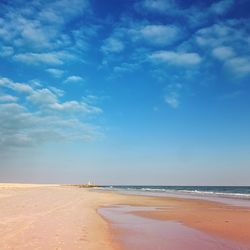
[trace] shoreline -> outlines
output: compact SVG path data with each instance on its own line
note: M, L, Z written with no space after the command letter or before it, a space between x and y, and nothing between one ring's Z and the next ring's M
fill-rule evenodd
M129 195L135 195L153 197L165 197L185 199L207 200L208 201L221 203L241 207L250 207L250 193L246 194L240 193L230 193L216 192L218 193L210 192L194 191L167 189L157 189L147 188L145 191L145 188L130 188L126 189L126 186L116 188L115 186L111 188L107 187L99 187L99 190L107 191L111 191L122 194ZM249 189L249 186L244 186ZM235 186L230 186L233 187Z
M141 195L118 193L126 198L127 201L116 205L128 205L134 207L156 207L157 209L153 211L130 211L131 214L149 219L164 221L173 221L178 222L190 228L203 232L212 236L227 240L232 240L248 247L242 249L250 249L250 208L225 204L215 201L211 201L199 199L164 197ZM110 209L113 206L109 206Z
M148 222L152 223L154 228L158 222L167 229L170 221L178 236L182 232L198 234L195 230L206 234L215 239L231 240L248 247L240 249L250 249L250 208L233 206L205 200L190 199L167 197L157 197L127 194L121 194L116 192L57 185L53 186L42 185L29 187L19 184L21 188L16 185L5 187L0 187L0 215L2 220L0 226L0 249L34 249L38 248L47 249L64 249L113 250L129 249L119 239L131 235L134 221L141 223ZM129 205L132 209L141 208L136 211L125 211L125 215L134 218L131 225L125 230L106 217L100 214L100 209L120 207ZM125 219L124 213L119 213L117 219ZM200 237L204 237L199 232ZM138 239L142 236L138 234ZM150 234L146 237L150 238ZM155 235L155 239L159 236Z
M115 207L101 209L100 213L106 218L108 218L108 222L111 223L114 233L114 239L118 241L124 250L148 250L159 249L164 250L168 249L181 250L201 250L199 249L208 250L224 250L237 249L248 250L250 249L250 245L245 244L213 235L208 234L190 227L183 225L182 223L170 220L165 220L153 219L143 216L139 216L134 212L145 211L150 211L148 208L131 206L119 206Z

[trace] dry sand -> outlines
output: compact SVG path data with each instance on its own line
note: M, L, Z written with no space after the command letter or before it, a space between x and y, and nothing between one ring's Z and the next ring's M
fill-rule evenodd
M241 242L250 246L250 208L245 208L235 207L218 203L198 200L183 199L156 197L150 197L131 195L125 195L109 192L96 192L81 188L54 185L50 186L46 185L25 186L23 185L1 185L0 192L0 249L57 249L116 250L121 248L114 239L117 232L112 231L109 224L97 212L97 208L119 204L160 207L161 209L156 211L138 212L137 215L157 219L178 221L188 226L216 236Z
M71 249L101 250L119 249L111 239L112 235L109 230L108 224L97 214L96 209L99 205L105 205L109 195L105 198L102 194L90 192L86 190L74 187L51 186L31 185L8 185L0 189L0 250L11 249L20 249L24 250L35 249Z

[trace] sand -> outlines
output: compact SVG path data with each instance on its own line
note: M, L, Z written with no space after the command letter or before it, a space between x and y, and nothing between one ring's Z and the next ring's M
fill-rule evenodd
M157 207L158 209L154 211L136 211L132 213L137 216L164 221L176 221L190 228L209 234L209 235L239 242L250 246L250 208L235 207L214 202L197 200L155 197L138 196L134 195L125 195L109 192L101 192L75 187L55 185L44 185L26 186L21 184L15 185L7 184L9 185L0 185L0 250L11 249L64 249L111 250L126 249L117 238L117 235L121 233L112 226L113 225L96 211L103 207L111 207L115 205L126 205L150 207Z
M249 250L248 246L232 240L222 238L215 235L211 235L187 226L176 221L153 219L135 214L134 212L144 211L154 211L158 208L153 208L137 206L128 206L122 205L120 206L108 207L99 209L99 212L112 223L115 232L117 232L117 239L125 249L134 250L202 250L234 250L238 249L245 250Z
M144 202L139 199L136 203L140 205L146 205L145 204L161 208L156 211L151 211L133 212L135 214L149 218L161 220L170 220L179 222L189 227L200 230L206 233L226 239L240 242L248 245L250 250L250 207L238 207L221 203L202 200L198 200L174 198L149 198Z
M109 230L108 224L96 212L96 208L100 205L104 205L106 200L100 193L92 193L80 188L71 187L49 186L47 185L43 186L39 185L35 186L11 185L0 189L0 250L11 249L26 249L24 250L35 249L76 249L101 250L119 249L111 239L112 235Z

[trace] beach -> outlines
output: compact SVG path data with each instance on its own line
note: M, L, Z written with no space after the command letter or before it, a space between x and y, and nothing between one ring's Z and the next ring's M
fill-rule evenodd
M105 250L112 249L119 249L112 240L108 225L96 212L96 208L100 205L104 205L106 200L102 195L88 192L83 189L72 187L66 187L55 185L44 185L7 185L7 187L1 187L0 196L0 216L1 220L0 227L0 250L9 249L87 249L94 250L101 249Z
M72 186L48 185L0 184L0 191L0 249L85 249L89 250L152 249L250 249L250 208L234 206L226 204L204 200L167 197L156 197L122 194L114 192L82 188ZM200 246L201 241L204 247Z

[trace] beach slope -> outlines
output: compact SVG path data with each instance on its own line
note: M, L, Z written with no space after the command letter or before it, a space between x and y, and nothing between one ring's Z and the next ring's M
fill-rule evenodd
M119 249L112 241L108 224L97 214L96 209L99 205L105 204L103 196L99 193L89 192L83 189L75 187L68 187L56 185L42 185L2 184L0 187L0 250L11 249L23 249L27 250L32 249L76 249L101 250Z

